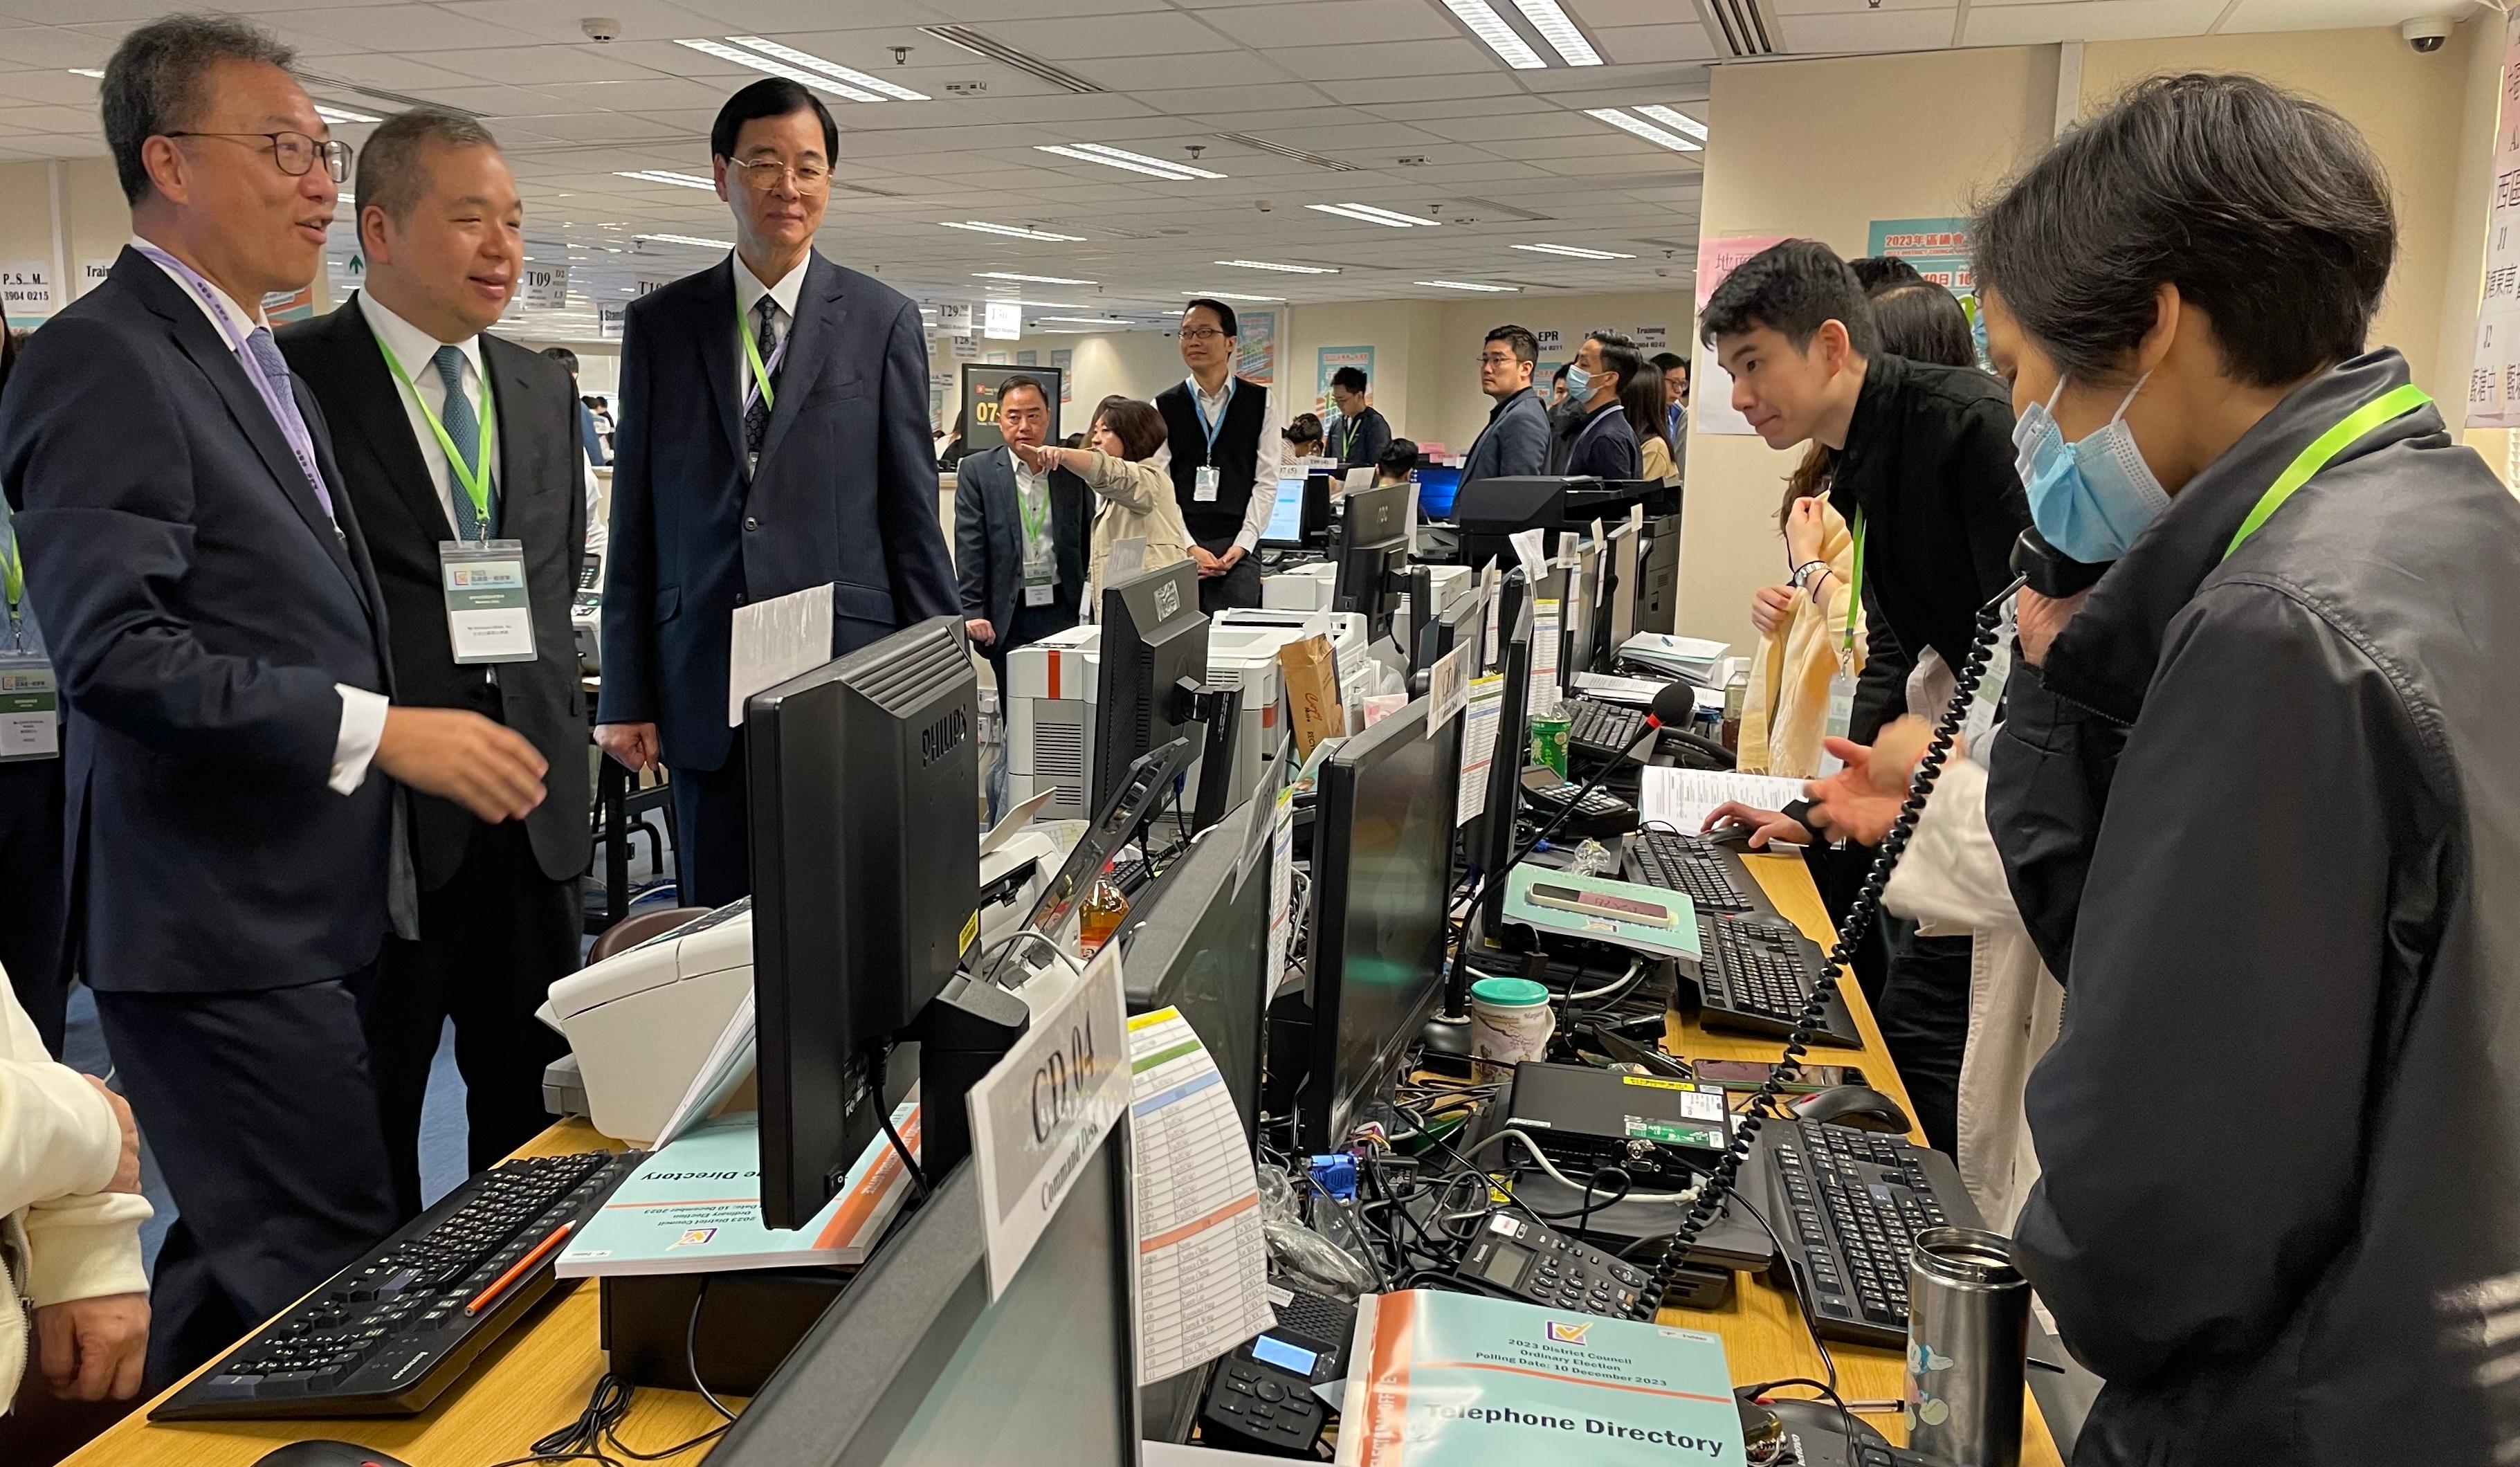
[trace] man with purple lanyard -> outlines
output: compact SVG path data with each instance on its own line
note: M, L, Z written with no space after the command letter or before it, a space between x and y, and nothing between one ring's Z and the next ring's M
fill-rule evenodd
M0 399L0 471L66 710L69 938L126 1093L180 1212L156 1264L150 1380L161 1385L221 1349L389 1233L396 1221L360 1011L388 930L410 931L414 884L395 836L400 785L456 800L486 820L520 819L542 801L544 761L521 737L470 711L395 707L380 591L314 400L292 381L258 303L315 278L348 159L288 69L292 56L263 29L226 17L172 17L135 29L117 46L101 83L104 127L137 235L105 282L43 326Z

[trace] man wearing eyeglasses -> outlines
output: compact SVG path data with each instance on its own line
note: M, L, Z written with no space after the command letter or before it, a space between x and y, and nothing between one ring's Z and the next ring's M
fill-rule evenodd
M1197 568L1202 612L1261 606L1262 592L1258 564L1250 558L1274 509L1282 446L1281 436L1270 430L1269 390L1264 385L1239 378L1235 371L1239 327L1231 305L1201 297L1187 303L1178 335L1179 350L1191 374L1153 399L1168 431L1165 444L1149 462L1170 475L1192 542L1189 551Z
M543 800L544 760L522 737L472 711L395 706L382 595L316 400L290 373L259 305L315 278L348 157L287 69L292 56L264 30L227 17L169 17L126 35L102 78L103 124L137 235L105 281L39 331L0 401L0 469L66 707L72 959L91 986L117 1074L180 1210L157 1263L150 1377L160 1384L222 1348L389 1233L396 1218L360 1013L389 929L412 934L413 879L395 841L396 782L459 802L484 821L521 819Z
M1463 484L1490 478L1535 476L1544 473L1551 432L1548 411L1531 386L1538 353L1535 334L1518 325L1506 324L1489 331L1482 344L1480 360L1480 390L1494 401L1490 419L1464 457L1460 479Z
M613 757L634 770L661 762L672 772L681 896L687 905L721 906L750 892L744 748L727 715L736 608L822 585L832 587L834 657L930 617L958 615L959 601L939 521L938 479L929 436L926 337L915 302L867 275L833 264L811 248L831 196L837 128L826 107L796 82L770 77L738 91L717 114L710 140L717 192L730 207L737 239L730 258L635 300L626 310L597 739Z

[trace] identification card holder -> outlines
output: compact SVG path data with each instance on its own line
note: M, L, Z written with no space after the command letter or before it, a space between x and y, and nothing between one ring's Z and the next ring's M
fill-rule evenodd
M5 640L0 640L0 762L28 761L60 757L58 686L52 667L43 656L7 650Z
M1830 678L1823 738L1845 739L1850 737L1852 711L1857 680L1842 663L1841 669ZM1843 765L1842 760L1828 753L1824 742L1818 763L1818 776L1824 778L1837 772Z
M1052 605L1055 595L1055 583L1045 580L1039 581L1027 580L1023 587L1023 605L1028 608L1040 608Z
M1215 466L1201 466L1195 470L1193 493L1194 502L1211 503L1218 501L1222 474Z
M526 580L523 546L519 540L440 541L441 580L455 664L472 665L534 662L537 655Z

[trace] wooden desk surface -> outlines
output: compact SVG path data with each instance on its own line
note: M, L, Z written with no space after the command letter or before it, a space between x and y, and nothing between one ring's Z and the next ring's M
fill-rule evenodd
M428 1412L413 1418L148 1424L141 1409L68 1460L71 1467L248 1467L281 1443L322 1436L378 1448L414 1467L477 1467L524 1454L532 1441L577 1417L605 1366L597 1336L597 1291L584 1286L551 1300L490 1351ZM1665 1310L1662 1322L1709 1330L1725 1337L1730 1366L1737 1383L1824 1374L1792 1295L1743 1273L1732 1300L1720 1311ZM692 1393L641 1388L620 1433L628 1446L647 1451L696 1436L716 1423L713 1413ZM1816 941L1829 941L1829 922L1798 856L1751 856L1748 863L1778 909ZM1897 1351L1833 1344L1841 1394L1849 1402L1896 1400L1903 1387L1902 1359ZM1867 1045L1861 1053L1830 1048L1814 1050L1815 1062L1857 1063L1879 1090L1910 1104L1861 992L1849 984L1844 995ZM1774 1061L1781 1049L1775 1041L1701 1033L1694 1025L1674 1020L1669 1046L1688 1057ZM612 1145L580 1120L554 1126L519 1154L553 1154ZM2056 1447L2026 1395L2025 1467L2062 1467ZM1866 1415L1895 1441L1905 1438L1896 1410ZM677 1464L700 1460L697 1451L672 1459Z

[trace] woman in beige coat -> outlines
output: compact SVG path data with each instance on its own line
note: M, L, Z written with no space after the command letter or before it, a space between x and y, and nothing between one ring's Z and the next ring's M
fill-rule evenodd
M4 975L0 975L0 1412L7 1410L30 1353L26 1309L31 1309L33 1352L57 1395L77 1400L127 1399L140 1390L150 1315L138 1230L152 1210L140 1194L138 1141L128 1106L101 1083L52 1060Z
M1099 607L1111 546L1124 539L1144 539L1145 549L1140 570L1152 570L1190 559L1188 535L1169 476L1146 462L1166 440L1163 420L1150 403L1112 394L1097 406L1085 448L1043 447L1025 455L1039 460L1027 467L1063 468L1079 477L1102 502L1092 530L1086 617L1091 619Z

